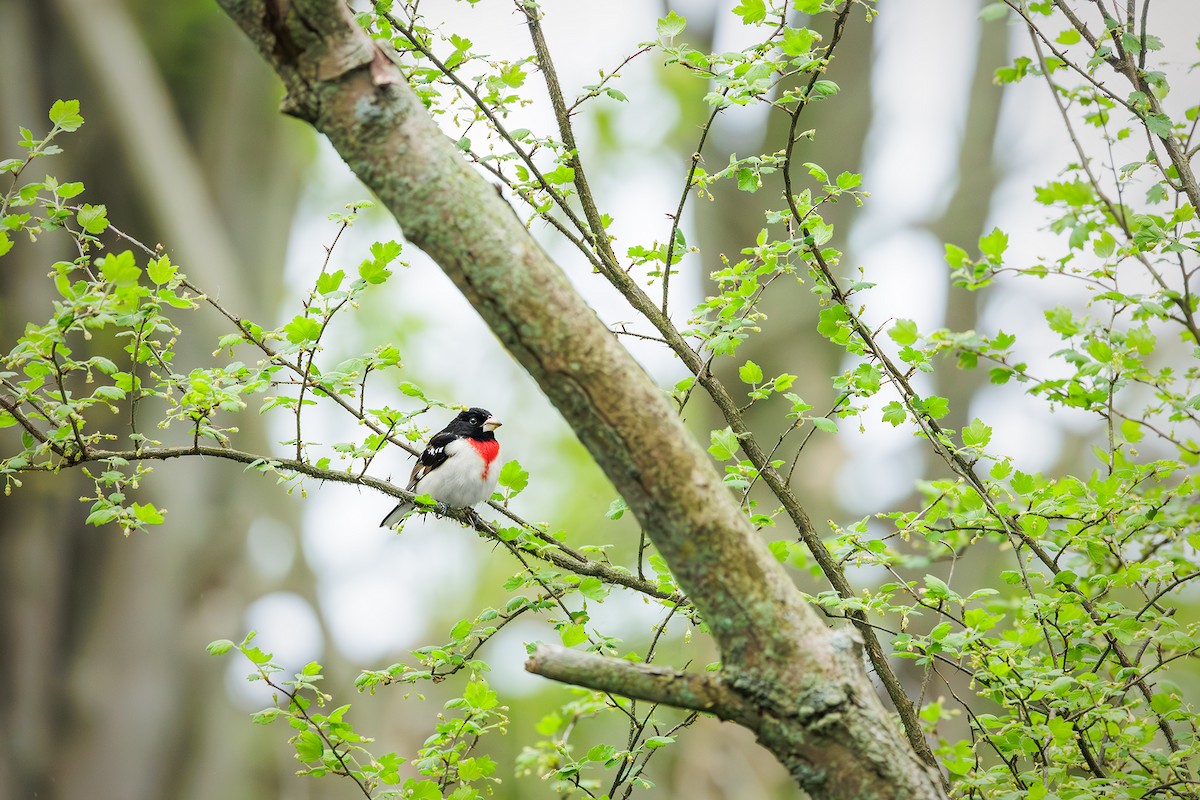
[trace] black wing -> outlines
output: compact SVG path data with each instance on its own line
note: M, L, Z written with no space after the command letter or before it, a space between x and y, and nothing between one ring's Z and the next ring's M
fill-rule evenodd
M460 437L456 434L443 430L433 436L419 458L412 471L407 489L410 492L414 491L417 484L423 477L446 461L448 457L445 447Z

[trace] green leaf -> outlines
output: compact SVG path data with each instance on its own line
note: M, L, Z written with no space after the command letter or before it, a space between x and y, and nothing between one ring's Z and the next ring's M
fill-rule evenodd
M1137 328L1129 330L1127 334L1127 343L1135 348L1140 355L1148 355L1153 352L1157 344L1157 338L1146 324L1143 324Z
M891 423L894 426L898 426L906 420L906 408L898 401L893 400L886 404L883 409L883 413L882 417L883 421Z
M840 88L837 83L829 80L818 80L813 85L810 91L810 96L821 97L831 96L839 92Z
M645 746L649 749L656 749L674 742L675 738L671 736L654 736L645 740Z
M573 182L575 176L574 169L564 164L560 165L550 172L544 173L544 177L549 184L556 185L569 184Z
M161 524L164 520L162 513L151 503L144 504L132 503L130 507L133 511L137 519L145 524L152 525Z
M374 360L378 366L396 366L400 364L401 359L399 349L390 344L381 346L375 351Z
M535 730L540 734L544 736L551 736L561 729L565 721L561 715L557 712L551 712L540 719L535 726Z
M373 285L383 284L393 273L386 267L402 253L402 246L394 240L385 242L374 242L370 248L371 258L364 260L359 266L358 271L360 278L366 282ZM318 291L322 291L318 280Z
M798 376L786 373L783 373L775 378L772 382L772 390L776 392L783 392L792 386Z
M588 576L581 579L578 588L579 593L588 599L598 602L602 601L608 596L609 592L608 588L599 578Z
M1093 243L1093 249L1096 255L1101 258L1107 258L1115 252L1116 246L1116 240L1109 231L1102 231L1100 235Z
M623 498L619 497L611 501L609 508L606 513L606 517L611 520L616 520L621 518L625 512L630 508Z
M992 265L999 265L1002 261L1002 257L1008 246L1008 235L996 227L988 234L980 238L978 243L981 252Z
M949 410L949 402L947 398L932 395L919 401L920 406L931 419L940 419L948 414Z
M100 507L90 512L88 516L85 520L85 524L98 527L109 523L116 519L119 514L118 509L111 507Z
M1035 481L1033 476L1018 469L1014 474L1011 483L1013 490L1021 495L1026 495L1032 492L1035 486Z
M518 494L527 487L529 478L529 473L523 469L517 460L513 460L504 464L500 472L498 480L499 484L511 490L512 495Z
M253 724L261 725L265 725L269 724L285 713L283 710L275 707L268 707L252 714L252 720Z
M520 64L516 63L505 66L501 69L500 76L500 80L504 86L511 88L518 88L524 84L526 76Z
M136 264L133 254L129 251L123 251L119 253L110 253L101 259L98 264L105 279L118 286L128 285L136 283L141 275L141 270Z
M57 127L65 131L72 132L82 126L84 120L80 113L80 105L78 100L60 100L54 102L49 112L49 119Z
M209 643L206 648L208 654L216 656L222 655L230 651L235 646L232 641L225 639L220 639Z
M316 341L322 330L321 322L305 315L296 315L283 329L289 341L295 344L304 344Z
M1172 128L1172 124L1169 117L1160 113L1151 113L1146 115L1144 121L1148 130L1155 135L1161 138L1166 139L1171 136Z
M672 10L666 17L658 20L656 28L657 33L660 38L670 40L682 33L686 26L686 18L682 17Z
M720 461L726 461L732 459L740 446L736 436L729 426L723 429L712 431L710 435L711 446L707 450Z
M1141 425L1135 420L1131 419L1123 419L1120 425L1120 430L1123 438L1130 443L1135 443L1141 440L1144 436L1144 432Z
M987 445L992 435L993 429L985 424L980 419L976 418L968 425L961 430L964 445L971 447L982 447Z
M255 646L242 646L242 652L254 665L262 665L267 663L272 659L272 654L266 652Z
M366 259L359 265L358 272L360 278L369 284L376 285L384 283L393 273L388 268L378 260Z
M739 190L752 193L757 191L760 188L759 177L754 171L748 168L742 168L737 171L737 182Z
M338 290L342 283L345 277L345 273L342 269L331 273L322 273L318 278L316 284L316 291L322 295L328 295Z
M837 433L838 429L837 424L831 419L824 417L813 417L811 420L814 426L818 429L824 432L833 434Z
M127 395L124 390L116 386L99 386L93 394L93 397L109 402L116 402L124 399Z
M311 730L303 730L295 738L294 745L296 752L296 758L303 763L311 763L320 760L324 752L324 745L318 734Z
M835 342L847 342L851 333L849 318L845 307L840 304L835 304L822 309L819 313L818 332Z
M812 176L823 183L828 183L828 174L820 165L810 162L805 162L803 165L809 172Z
M375 242L371 244L369 251L374 259L385 265L389 264L401 255L402 251L402 245L398 242L394 240L389 240L385 242Z
M561 626L559 632L562 643L565 647L573 647L587 641L588 637L585 629L583 625L578 623L572 623Z
M732 10L733 14L740 16L745 24L756 24L765 20L766 14L766 9L765 0L742 0L742 2Z
M1112 348L1109 343L1101 339L1089 339L1085 346L1086 351L1099 363L1108 363L1112 358Z
M592 747L585 756L585 760L595 762L605 762L612 758L616 751L614 746L606 744L599 744Z
M1075 335L1080 331L1080 325L1074 318L1070 309L1060 305L1051 310L1043 312L1050 328L1065 338Z
M901 345L910 345L917 341L919 334L915 321L906 319L898 319L891 329L888 332L889 337Z
M450 633L450 638L456 642L460 642L468 636L473 628L472 620L466 619L462 619L453 627Z
M1053 580L1053 585L1058 586L1073 585L1079 580L1077 575L1073 570L1067 569L1056 573Z
M858 186L862 183L862 175L857 173L843 172L837 176L836 181L837 186L841 189L846 190L854 188Z
M473 679L467 685L464 690L463 698L472 708L480 710L488 710L497 706L498 702L496 692L490 689L485 681L478 679Z
M936 599L944 599L950 597L950 591L948 585L940 579L931 575L925 575L924 581L929 597Z
M863 363L854 369L852 387L864 395L872 395L880 390L882 378L882 371L876 366Z
M742 382L752 385L756 385L762 382L763 377L763 373L759 365L752 361L748 361L739 368L739 375Z
M443 794L437 782L426 779L419 780L414 778L409 778L404 783L401 796L409 800L443 800Z
M77 223L89 234L97 235L104 232L107 228L109 223L106 217L106 208L103 204L97 205L84 204L76 214Z
M966 263L970 261L969 254L962 248L946 242L945 247L945 258L948 264L953 268L957 269L962 267Z
M396 785L401 781L398 772L399 767L404 763L406 759L400 757L394 752L390 752L376 758L376 762L378 769L378 774L381 781L388 785Z
M168 255L164 255L157 259L152 259L148 264L146 270L147 276L157 285L163 285L168 283L177 275L177 267L171 263Z
M492 774L496 769L497 763L487 755L476 757L466 758L460 761L458 767L458 774L460 779L466 781L475 781Z
M779 46L786 56L795 57L806 53L810 50L815 38L814 32L805 28L788 28L784 29L783 39Z
M428 494L420 494L413 497L413 502L417 505L426 508L433 508L437 506L437 502L433 497Z
M1154 712L1161 715L1166 714L1180 707L1182 703L1179 697L1175 694L1163 693L1156 693L1151 696L1151 707Z

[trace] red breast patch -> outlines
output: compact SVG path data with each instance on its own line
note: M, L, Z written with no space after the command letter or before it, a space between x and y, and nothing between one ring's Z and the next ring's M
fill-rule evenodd
M484 467L481 477L486 480L489 474L491 465L498 455L500 447L499 442L495 440L483 441L471 439L470 443L484 461Z

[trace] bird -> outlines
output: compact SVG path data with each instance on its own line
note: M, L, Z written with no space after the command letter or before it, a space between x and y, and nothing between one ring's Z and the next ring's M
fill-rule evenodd
M461 412L444 428L431 438L415 464L406 490L419 495L428 495L438 502L443 513L449 508L468 508L491 497L498 480L500 443L495 438L494 431L503 424L485 409L473 406ZM402 521L416 506L408 500L399 503L380 523L381 527L392 528Z

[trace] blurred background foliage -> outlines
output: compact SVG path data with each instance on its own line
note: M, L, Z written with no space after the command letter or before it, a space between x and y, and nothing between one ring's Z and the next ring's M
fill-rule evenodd
M0 685L8 690L0 714L9 746L0 749L0 796L16 798L339 798L358 791L350 782L299 780L283 736L247 724L246 712L265 702L244 684L245 664L208 659L204 643L257 628L262 646L293 667L320 658L337 702L354 702L355 725L390 751L413 752L430 732L443 700L462 688L436 685L422 701L393 688L366 699L348 689L359 671L404 659L409 649L442 640L459 619L474 616L515 565L466 531L436 520L409 526L401 536L374 527L391 500L341 486L308 486L304 502L229 463L165 463L142 492L171 513L155 534L126 540L113 530L83 527L82 475L32 478L0 507ZM150 244L161 241L194 280L251 319L284 320L319 266L335 230L324 217L367 194L307 127L276 113L280 86L234 26L208 0L0 0L0 129L10 150L18 125L37 126L55 98L79 98L87 122L55 166L63 179L81 180L117 226ZM1003 288L970 296L950 289L941 242L971 243L996 224L1028 233L1041 226L1029 186L1066 163L1067 145L1042 85L997 88L991 74L1024 44L1020 28L977 19L979 5L956 0L884 5L875 24L853 23L830 71L843 93L807 112L804 124L817 130L802 159L863 174L872 199L862 212L847 204L827 213L853 262L877 283L869 319L912 318L923 328L971 329L988 313L1019 317L1020 297ZM533 478L515 509L578 542L615 541L619 553L637 548L636 523L604 519L614 493L556 414L435 267L407 250L412 266L337 327L330 358L389 339L400 346L408 377L445 402L486 406L503 420L504 458L518 458ZM631 63L618 86L634 103L593 102L580 118L582 145L621 247L664 237L705 115L701 84L661 68L651 54ZM740 22L720 0L547 4L546 29L565 85L581 87L653 37L655 18L672 8L689 18L688 38L698 49L739 47ZM907 434L880 429L858 436L818 437L796 470L795 483L813 519L843 522L914 502L913 485L932 465ZM784 770L740 728L705 720L650 767L660 797L773 799L797 795ZM1017 391L1000 396L973 372L948 372L929 391L949 398L956 428L983 412L1024 469L1056 471L1081 462L1091 432L1066 417L1032 420ZM769 301L770 326L743 350L768 373L795 372L800 393L820 410L833 402L828 376L841 370L841 354L814 331L815 306L796 285ZM738 192L694 203L683 232L706 256L685 258L675 310L684 314L702 297L718 254L736 255L760 230L767 195ZM524 641L550 637L537 622L507 627L483 652L516 732L529 731L573 691L523 674ZM0 276L0 332L9 343L50 304L44 266L64 256L49 239L10 255ZM522 53L529 45L509 2L441 3L422 10L444 17L494 53ZM703 156L714 169L779 140L782 119L736 108L720 117ZM616 597L592 611L595 627L645 648L656 621L636 601ZM621 320L621 299L592 281L580 257L534 226L607 322ZM377 214L356 227L339 252L352 263L373 239L399 238L394 223ZM224 329L214 313L184 338L180 357L203 361ZM690 642L679 623L663 659L702 666L716 657L706 645ZM665 387L683 375L654 345L629 341L636 354ZM537 777L504 775L497 798L548 796ZM522 736L492 737L487 750L502 766L516 762ZM286 435L245 416L242 433L264 450ZM1188 0L1157 5L1152 15L1198 15ZM695 431L704 439L718 418L690 405ZM594 724L594 740L623 735L615 721ZM531 129L552 127L546 109L530 108ZM1035 253L1041 233L1013 242L1013 251ZM318 419L327 441L338 441L339 419ZM388 454L393 479L407 474L408 459ZM980 579L994 565L968 562Z

